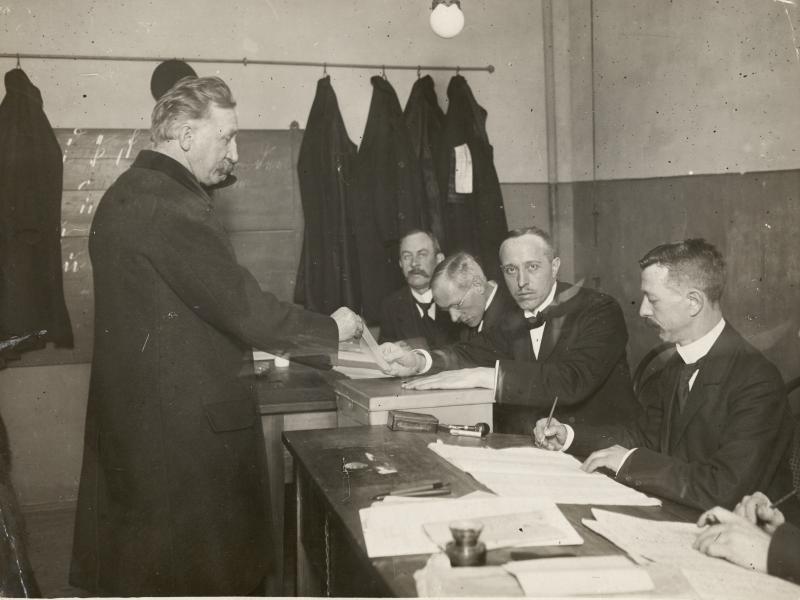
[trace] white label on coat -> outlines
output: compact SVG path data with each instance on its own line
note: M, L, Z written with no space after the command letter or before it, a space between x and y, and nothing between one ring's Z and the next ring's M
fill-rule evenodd
M455 156L455 193L470 194L473 192L473 175L471 154L467 144L463 144L454 148Z

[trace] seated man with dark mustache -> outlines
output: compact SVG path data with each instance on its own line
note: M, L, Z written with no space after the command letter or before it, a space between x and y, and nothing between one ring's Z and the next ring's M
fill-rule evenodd
M439 309L434 301L430 285L432 274L436 266L444 260L438 240L431 232L420 230L412 230L401 239L399 247L399 265L408 284L387 296L382 302L379 342L407 341L411 346L420 347L437 348L456 341L463 326L452 322L446 310Z

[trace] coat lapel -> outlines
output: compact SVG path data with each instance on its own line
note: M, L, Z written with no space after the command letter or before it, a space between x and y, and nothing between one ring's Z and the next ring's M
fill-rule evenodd
M553 351L559 340L564 326L566 315L562 315L548 320L543 333L542 342L539 351L538 360L543 361L547 359Z
M671 447L675 448L686 434L687 429L693 418L702 406L708 404L715 404L719 395L719 391L727 373L731 357L728 347L732 331L727 323L722 333L705 358L693 384L683 412L676 417L671 439ZM672 395L672 403L676 403L676 394L675 391ZM674 377L676 387L678 377L677 372Z

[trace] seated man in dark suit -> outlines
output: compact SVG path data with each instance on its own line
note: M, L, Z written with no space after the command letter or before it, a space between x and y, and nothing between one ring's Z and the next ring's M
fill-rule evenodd
M474 338L485 329L491 329L499 324L507 311L515 309L516 305L509 295L505 287L487 279L480 265L473 256L465 252L459 252L446 258L435 268L431 281L431 287L437 306L449 313L451 320L464 325L460 334L460 341L467 341Z
M589 455L582 468L590 472L602 467L613 471L621 483L702 510L718 505L731 508L743 495L761 489L777 496L791 488L787 453L793 427L782 379L776 368L732 328L723 317L720 303L725 277L723 257L714 246L699 238L655 247L640 260L643 298L639 314L658 330L661 340L676 344L676 353L663 369L646 382L639 397L645 410L636 423L624 426L565 426L555 419L546 428L546 418L537 422L534 433L537 445L552 450L564 449L579 456Z
M379 342L407 341L413 346L439 347L457 340L460 326L450 320L446 312L438 309L434 302L430 284L434 268L444 260L438 241L432 233L420 230L415 230L406 234L400 241L400 255L399 264L408 285L395 291L383 300L381 310L380 333Z
M561 414L571 422L604 423L624 422L635 417L638 407L633 396L625 349L628 337L621 309L613 298L590 289L557 282L560 261L549 235L538 227L512 231L500 247L500 261L506 285L516 305L507 308L496 326L486 328L474 338L427 354L421 351L409 352L387 346L383 349L391 365L391 374L404 376L432 371L445 371L405 384L410 389L447 389L481 387L496 390L494 424L497 432L530 434L537 419L547 413L557 395Z

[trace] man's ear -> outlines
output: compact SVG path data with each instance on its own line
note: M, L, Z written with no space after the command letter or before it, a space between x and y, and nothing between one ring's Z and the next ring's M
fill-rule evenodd
M552 274L554 279L557 279L560 266L561 262L560 261L560 257L554 257L552 261Z
M700 313L705 305L706 299L705 295L698 290L693 289L688 291L686 297L689 302L689 306L690 316L694 317Z
M438 252L436 255L436 263L437 265L441 263L444 259L445 257L443 253L442 252Z
M189 123L184 123L178 128L177 135L177 139L180 146L183 151L189 151L191 148L193 140L193 129Z

